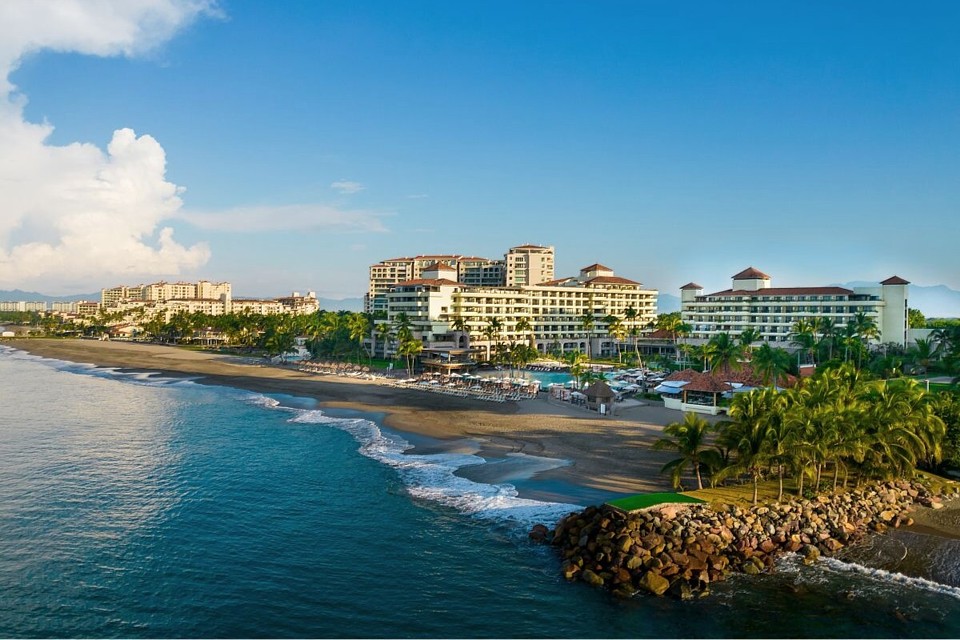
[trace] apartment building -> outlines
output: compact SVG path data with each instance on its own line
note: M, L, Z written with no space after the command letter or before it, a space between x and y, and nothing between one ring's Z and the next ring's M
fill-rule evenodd
M641 283L617 276L607 266L595 264L581 270L578 276L524 286L475 287L450 279L450 272L439 264L421 272L423 277L394 285L387 294L387 320L393 324L400 313L406 314L415 335L422 339L426 348L473 348L481 358L496 343L524 342L536 347L543 354L557 349L566 352L578 350L597 355L612 355L616 349L605 319L612 315L618 317L627 329L642 330L656 318L657 291L644 289ZM491 319L500 325L495 334L491 333ZM591 326L584 326L585 316L593 319ZM522 328L524 318L530 325L530 330Z
M184 300L201 299L220 300L228 304L232 295L232 288L229 282L214 283L204 280L195 283L183 282L169 283L164 281L148 284L143 284L132 286L121 285L101 290L101 304L108 307L124 302L132 301L155 302L165 302L171 300Z
M535 285L554 280L555 276L554 257L555 252L553 246L544 246L528 244L510 248L505 256L505 278L503 283L507 286L518 286Z
M908 281L896 276L884 280L875 287L859 287L852 289L834 286L810 287L772 287L771 276L751 267L733 275L730 289L704 295L702 286L692 282L681 287L681 319L692 328L688 338L693 343L703 342L720 333L738 334L748 328L756 329L765 341L776 343L789 343L793 326L800 319L828 318L837 326L845 326L860 311L875 320L880 334L879 342L907 346Z
M0 312L45 312L47 309L47 303L44 301L0 301Z

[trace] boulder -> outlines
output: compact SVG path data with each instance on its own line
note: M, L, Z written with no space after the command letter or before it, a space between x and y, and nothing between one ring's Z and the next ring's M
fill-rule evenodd
M670 582L662 576L652 571L649 571L642 576L638 582L640 588L658 596L662 595L670 588Z
M581 580L591 585L592 586L599 587L604 585L604 581L603 578L593 571L589 569L585 569L581 574Z

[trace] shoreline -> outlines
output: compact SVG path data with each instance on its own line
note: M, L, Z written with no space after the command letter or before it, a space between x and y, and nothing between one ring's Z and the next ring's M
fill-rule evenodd
M649 445L659 437L663 426L678 419L674 412L657 407L632 407L620 410L620 416L602 417L578 407L558 405L541 398L499 404L391 386L379 381L306 373L290 368L244 362L238 357L154 344L86 340L29 338L4 341L5 345L40 357L140 372L157 372L170 376L194 378L196 383L238 388L261 393L307 397L316 400L321 408L354 410L383 417L382 425L392 430L441 441L473 440L479 448L477 455L486 458L502 458L513 452L566 461L564 465L536 474L537 480L562 482L592 490L620 494L671 490L668 478L658 472L671 454L652 450ZM422 453L415 446L409 453Z

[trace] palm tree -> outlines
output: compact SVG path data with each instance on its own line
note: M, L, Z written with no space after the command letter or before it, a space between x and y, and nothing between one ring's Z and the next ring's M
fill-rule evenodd
M763 343L754 353L752 363L754 371L761 376L764 383L772 387L777 386L792 364L792 359L786 351L780 348L771 347L769 343Z
M528 334L528 345L535 348L536 338L533 332L533 326L530 318L526 316L522 316L516 321L515 328L516 332Z
M487 322L482 331L482 335L486 341L487 347L487 360L491 360L491 343L494 342L499 348L500 340L499 342L500 333L503 328L503 323L501 319L495 316L487 317Z
M791 344L801 349L810 356L813 356L817 344L816 329L816 325L810 320L802 318L796 321L793 326L790 334Z
M391 326L385 322L381 322L376 325L374 331L375 339L378 343L383 345L382 349L383 357L386 358L390 339L392 334Z
M720 441L736 454L736 458L731 465L720 470L715 477L720 479L749 472L753 483L753 505L758 503L758 485L763 472L774 458L768 434L772 412L771 403L776 395L767 390L761 390L737 395L728 411L731 420L720 422Z
M618 358L618 362L622 362L622 356L620 348L620 343L626 339L627 331L622 319L615 315L611 314L603 318L607 326L607 332L614 340Z
M721 371L740 368L740 364L739 359L742 354L742 347L733 339L729 333L719 333L711 338L707 344L704 355L711 369Z
M585 354L578 351L567 353L564 360L570 365L569 371L571 375L574 376L578 390L581 386L581 379L587 369L587 364L588 360Z
M738 336L739 341L743 354L749 358L753 352L753 343L760 341L762 339L762 335L759 330L754 327L747 327Z
M578 318L582 329L584 330L586 338L587 358L591 360L591 333L596 321L595 317L591 310L588 309Z
M349 317L348 322L349 333L350 339L356 342L358 348L357 352L358 364L361 352L366 353L366 349L364 343L371 331L371 321L369 316L363 313L354 313ZM372 359L372 348L371 353L365 354Z
M397 351L398 355L403 356L406 361L406 367L408 376L413 376L414 361L417 355L422 352L423 346L422 342L411 335L400 340Z
M705 465L709 468L715 468L719 463L719 453L716 449L708 448L707 439L714 428L708 421L692 412L687 412L682 422L675 422L664 427L663 432L673 438L660 438L652 445L655 450L667 450L677 452L680 457L665 464L660 472L671 474L672 486L679 489L684 471L688 466L692 467L697 483L697 490L703 490L701 466Z

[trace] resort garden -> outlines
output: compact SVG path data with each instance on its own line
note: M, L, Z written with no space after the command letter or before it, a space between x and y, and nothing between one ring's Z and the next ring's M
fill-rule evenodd
M678 456L662 469L671 476L675 488L683 488L685 477L690 477L698 490L708 485L716 487L741 478L752 486L752 501L756 504L763 481L779 502L788 491L802 498L859 485L872 480L882 481L913 477L918 469L941 472L960 467L960 394L957 390L928 392L923 384L908 378L881 380L851 363L825 368L791 389L764 388L736 395L729 409L728 419L713 423L692 413L664 428L664 436L653 445L658 449L674 451Z

